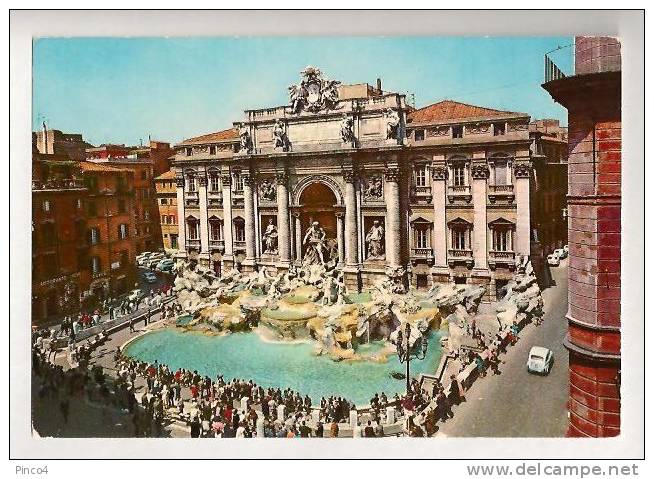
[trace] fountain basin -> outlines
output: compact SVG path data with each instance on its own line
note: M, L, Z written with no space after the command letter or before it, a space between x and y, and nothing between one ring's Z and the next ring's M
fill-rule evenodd
M336 395L346 397L359 406L367 405L375 392L385 392L390 398L396 393L403 393L406 383L391 377L392 372L405 372L405 365L399 363L396 355L382 356L387 360L351 361L345 360L336 362L328 357L316 355L317 343L312 341L289 343L265 342L254 332L213 336L171 328L150 332L130 342L123 351L126 355L149 362L156 360L167 365L173 369L186 368L214 378L222 373L227 381L233 377L253 380L262 387L291 388L303 395L308 394L315 404L324 396ZM430 336L426 360L411 362L411 373L415 378L421 373L435 373L441 357L440 332L433 332ZM361 346L356 351L373 356L388 348L387 343L375 342Z

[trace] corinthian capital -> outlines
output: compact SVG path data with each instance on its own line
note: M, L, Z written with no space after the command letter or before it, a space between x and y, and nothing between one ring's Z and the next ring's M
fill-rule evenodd
M386 169L384 173L386 182L398 182L401 174L399 168L395 167L391 167L387 169Z
M287 171L277 171L276 174L275 178L278 185L281 185L286 186L288 182L289 176Z

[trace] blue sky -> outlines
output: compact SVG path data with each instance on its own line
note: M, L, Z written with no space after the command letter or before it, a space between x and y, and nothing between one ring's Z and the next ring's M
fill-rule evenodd
M82 133L91 144L110 143L138 144L141 138L145 144L149 134L155 139L173 142L229 127L242 117L244 109L269 107L287 103L287 86L299 80L299 72L307 65L318 66L326 77L348 83L374 83L380 76L385 90L414 94L417 108L446 98L482 106L529 113L534 118L557 118L567 125L567 112L554 102L542 88L544 52L572 43L572 37L332 37L244 37L240 38L198 37L193 38L47 38L34 40L33 129L38 129L45 117L49 127L64 131ZM553 56L564 70L571 65L571 48L565 48Z

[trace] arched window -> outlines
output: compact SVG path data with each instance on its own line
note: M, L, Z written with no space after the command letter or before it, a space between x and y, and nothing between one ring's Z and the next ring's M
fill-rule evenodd
M188 240L195 240L199 239L199 223L198 219L192 216L188 216L186 222L187 220L187 224Z

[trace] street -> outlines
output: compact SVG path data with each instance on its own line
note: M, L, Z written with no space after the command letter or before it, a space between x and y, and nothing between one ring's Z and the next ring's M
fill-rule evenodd
M476 381L466 395L466 402L454 409L454 418L441 425L437 436L472 437L564 437L567 426L568 373L568 354L563 345L567 327L565 316L567 312L567 259L558 267L551 267L552 276L556 284L543 292L545 315L543 323L539 326L531 324L524 328L516 345L509 348L507 354L501 357L506 362L500 365L501 375L493 375L490 371L486 377ZM547 347L554 352L554 364L549 376L532 375L527 372L526 363L529 350L534 345Z

